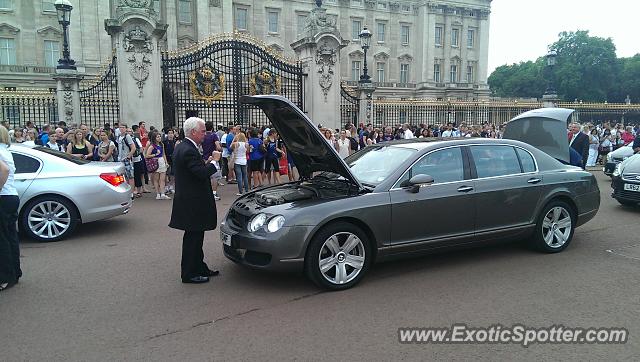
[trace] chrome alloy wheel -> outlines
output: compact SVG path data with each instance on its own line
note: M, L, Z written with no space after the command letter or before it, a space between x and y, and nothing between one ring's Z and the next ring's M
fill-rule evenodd
M560 248L568 241L572 231L572 220L568 210L560 206L557 206L550 209L544 217L542 227L542 235L545 242L550 248Z
M324 278L331 283L339 285L348 283L358 276L365 264L365 247L363 243L355 234L348 232L340 232L333 235L326 240L320 249L319 258L319 265L320 271Z
M72 220L70 212L66 206L56 201L42 201L30 209L28 216L28 227L35 235L43 239L53 239L65 233L70 228Z

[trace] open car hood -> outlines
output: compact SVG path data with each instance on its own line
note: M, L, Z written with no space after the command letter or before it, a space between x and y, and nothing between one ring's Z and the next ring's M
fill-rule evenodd
M239 99L241 103L256 105L262 109L280 135L301 176L309 179L314 171L327 171L338 174L362 188L361 184L351 172L348 166L339 156L336 150L329 145L320 131L300 109L285 97L274 95L258 95L254 96L243 96Z
M569 163L570 159L570 155L567 129L568 123L574 110L561 108L542 108L525 112L517 116L507 123L503 134L503 138L517 140L531 145L559 160Z

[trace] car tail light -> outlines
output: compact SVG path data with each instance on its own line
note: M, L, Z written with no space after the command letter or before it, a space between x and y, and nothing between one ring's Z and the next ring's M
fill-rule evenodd
M125 178L124 175L119 175L115 173L102 173L104 174L100 174L100 178L104 180L113 186L118 186L125 182Z

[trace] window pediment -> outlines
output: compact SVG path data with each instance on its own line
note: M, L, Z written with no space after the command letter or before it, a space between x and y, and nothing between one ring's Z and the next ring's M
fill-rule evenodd
M362 50L358 49L355 50L349 53L349 57L355 60L360 60L364 58L364 54Z
M40 36L47 37L47 36L60 37L63 35L61 30L58 29L51 26L47 26L37 30L37 32Z
M21 31L20 30L20 29L9 24L5 23L1 23L0 26L0 32L7 34L7 33L12 34L16 34Z
M374 55L374 59L377 61L387 61L390 55L384 52L380 52Z
M413 61L413 57L409 54L404 54L398 57L398 59L399 61L404 62L411 62Z

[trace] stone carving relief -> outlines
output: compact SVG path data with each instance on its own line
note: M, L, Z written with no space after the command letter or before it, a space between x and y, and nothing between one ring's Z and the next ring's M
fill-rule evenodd
M121 0L120 3L121 6L125 6L133 8L151 8L153 5L153 0Z
M331 32L336 30L335 20L331 19L326 13L326 9L319 7L315 7L317 8L313 8L310 14L307 18L305 24L305 33L307 37L311 37L318 33L323 31L327 31Z
M389 7L392 12L398 12L400 8L400 3L396 1L391 1L393 2L389 2Z
M221 1L219 0L210 0L209 3L210 6L213 7L220 7L221 5Z
M73 93L72 84L69 82L63 82L63 99L64 109L65 121L70 125L73 121L73 114L74 110L73 103Z
M143 91L144 85L149 76L149 68L152 62L149 55L153 50L153 45L150 36L139 26L137 26L125 34L123 43L124 51L130 53L127 60L130 65L130 73L138 86L139 92L139 97L143 97Z
M317 71L319 74L319 84L323 92L325 102L327 102L328 93L333 83L334 73L334 67L337 60L337 54L335 49L329 47L326 43L322 43L316 50L316 57Z
M365 0L365 5L366 3L367 8L372 9L374 9L376 5L377 1L375 0Z

